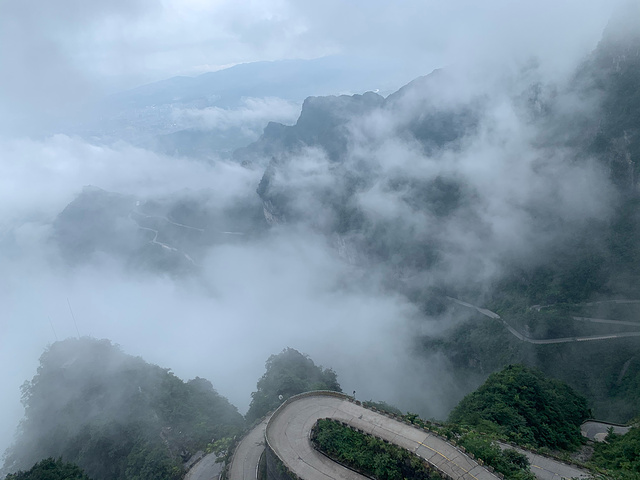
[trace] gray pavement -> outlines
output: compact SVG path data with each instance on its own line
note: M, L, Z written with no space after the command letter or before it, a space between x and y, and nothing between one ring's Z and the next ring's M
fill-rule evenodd
M596 335L576 337L567 337L543 339L534 339L525 335L518 331L496 313L491 311L457 299L452 297L445 297L459 305L474 309L483 315L493 319L499 320L510 333L520 340L532 344L552 344L606 340L633 337L640 337L640 331L634 332L624 332L600 335ZM572 317L577 320L590 321L597 323L626 324L630 322L623 322L611 320L597 319L592 319L585 317ZM634 303L637 301L612 301L618 303ZM538 311L545 306L536 305L530 308L536 308ZM640 324L634 323L631 325L639 326ZM592 304L582 304L586 306Z
M603 422L593 421L586 421L581 426L581 432L583 436L595 441L604 441L608 432L609 428L613 428L614 433L622 435L626 434L630 429L632 427L611 424Z
M382 438L418 454L453 478L464 480L498 480L497 476L479 464L454 446L428 432L397 421L359 406L342 397L318 394L302 396L293 399L275 413L267 428L266 435L267 441L279 458L295 473L302 478L309 480L326 480L330 479L349 480L362 480L366 478L337 464L315 450L312 446L309 438L311 429L319 418L330 418L344 422L365 432Z
M503 449L513 449L527 456L530 463L530 468L538 480L555 480L577 478L591 478L591 474L587 471L579 468L535 453L530 451L502 443L497 444Z
M244 437L236 447L234 452L229 471L229 480L256 480L257 476L257 470L260 457L265 448L265 432L270 416L267 417Z
M265 446L265 438L277 455L292 471L305 480L367 480L367 477L345 468L316 451L311 445L310 436L311 429L318 419L329 418L345 422L353 427L403 447L419 455L454 478L464 480L495 480L499 478L456 447L433 434L356 405L343 395L323 392L315 392L291 398L280 407L271 418L267 418L245 436L236 448L231 464L229 475L230 480L256 480L258 463ZM589 473L570 465L521 449L500 443L501 448L513 448L529 457L532 472L541 480L556 480L572 478L589 478ZM186 480L210 480L206 477L189 478Z
M190 469L185 477L185 480L214 480L218 478L222 469L222 463L216 463L217 456L213 453L205 456L200 460Z

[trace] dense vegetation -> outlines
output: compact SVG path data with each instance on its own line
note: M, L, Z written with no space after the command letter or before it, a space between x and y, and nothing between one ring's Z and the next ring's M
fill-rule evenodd
M243 418L229 402L218 394L207 380L197 378L185 383L166 369L144 362L141 358L127 355L108 341L83 338L56 342L41 355L37 376L22 386L22 400L26 411L17 441L7 452L4 470L10 472L26 468L41 459L49 457L59 458L76 463L95 480L148 479L179 479L183 473L183 462L198 450L217 440L237 434L244 424Z
M336 373L331 369L324 369L320 366L316 366L310 358L291 348L286 348L280 354L270 356L266 363L266 372L258 381L256 391L252 393L252 400L246 416L247 421L251 422L262 417L279 406L283 400L300 393L316 390L329 390L341 392L341 388L337 380Z
M571 449L581 445L580 424L591 415L586 400L561 381L546 378L540 371L519 365L510 365L501 371L490 375L486 382L478 389L465 397L452 411L449 418L451 422L474 427L478 431L495 434L513 441L519 444L556 449Z
M447 69L415 80L384 100L360 97L319 98L305 102L298 124L290 127L272 125L251 149L262 158L272 158L257 191L276 222L296 223L308 217L308 196L314 203L313 225L334 239L340 235L342 253L353 263L378 263L394 272L387 281L420 306L426 315L449 320L449 312L433 312L434 299L423 291L426 283L439 292L491 308L510 320L522 321L536 339L571 335L588 329L572 324L570 314L561 307L605 299L640 299L640 198L638 187L640 172L640 46L637 2L628 2L634 7L621 19L613 19L596 49L587 56L568 82L555 85L541 83L533 67L530 78L522 78L522 89L509 93L515 97L513 111L536 134L534 144L521 146L538 157L539 166L554 164L550 173L558 182L554 197L564 191L573 191L580 182L580 165L592 170L600 181L593 192L583 192L578 202L597 200L607 213L586 219L575 210L562 214L555 201L534 195L521 212L532 227L533 248L515 255L495 250L496 276L474 275L473 261L483 265L489 255L473 241L457 247L454 235L445 235L455 218L467 218L462 229L472 231L485 215L475 209L482 196L463 175L449 175L446 169L435 168L439 175L414 175L406 168L379 168L375 153L365 160L343 148L341 140L347 125L365 111L372 115L402 112L398 134L426 153L424 163L456 156L459 145L472 140L478 127L486 124L486 106L481 98L437 108L427 99L437 96ZM471 323L451 329L443 339L425 334L422 351L429 358L436 348L451 361L460 377L473 377L466 387L471 388L478 379L511 363L526 363L568 383L591 400L597 417L622 422L640 413L640 361L632 362L627 375L618 376L638 347L638 338L549 346L523 344L509 336L500 324L480 325L475 317ZM330 156L331 185L295 182L296 160L302 145L320 148ZM371 215L363 208L362 197L378 190L405 215ZM476 253L462 268L465 273L448 281L449 255L458 249ZM559 305L555 311L537 312L528 310L532 305ZM508 176L497 175L497 189L517 189L516 185L501 182ZM489 235L494 226L488 223L478 230L478 237ZM430 282L405 282L402 278L419 278L426 274ZM429 218L418 227L404 218ZM502 240L497 238L485 247L491 252ZM384 139L372 137L370 142L384 144ZM614 316L601 316L616 320L630 320ZM402 108L410 100L413 109Z
M443 425L424 420L414 413L399 414L402 419L422 428L426 428L449 440L454 440L457 444L462 446L477 459L481 459L483 463L494 468L497 472L502 473L508 480L534 480L535 477L529 468L529 462L526 456L512 449L502 450L493 440L491 436L480 434L474 430L454 424Z
M320 419L313 428L311 439L315 446L330 457L364 474L379 480L421 480L441 478L437 473L427 467L421 459L402 448L386 443L375 437L358 432L333 420L325 419Z
M530 470L530 465L526 456L512 449L501 450L497 445L485 436L477 434L476 432L467 432L458 437L458 444L463 446L467 452L472 453L477 459L482 459L485 464L493 467L497 472L502 473L508 480L534 480L535 476Z
M595 108L590 115L578 114L569 116L576 129L556 114L560 109L552 104L541 120L563 134L562 139L577 151L576 161L592 158L604 165L614 188L609 217L604 221L589 224L577 230L564 241L557 241L537 264L516 266L506 269L508 273L493 289L493 296L485 305L537 338L550 338L590 333L587 325L571 322L572 315L637 322L639 313L623 305L605 304L588 308L580 304L596 300L640 298L640 244L636 241L640 230L640 198L637 187L640 176L640 59L637 54L640 43L638 24L640 9L637 2L629 2L626 18L612 19L597 47L576 72L574 82L566 87L579 97L593 99ZM504 342L506 349L497 349L491 342L489 329L473 323L461 330L451 331L451 340L442 344L442 349L460 368L491 371L513 362L523 362L538 367L547 375L564 380L591 400L596 417L624 423L640 413L640 362L636 359L638 339L618 339L610 341L550 346L525 345L504 334L493 342ZM537 312L529 309L534 305L554 305L550 309ZM607 333L626 330L609 324ZM640 324L626 329L640 331ZM484 343L488 348L478 348Z
M91 480L78 466L68 462L64 462L60 459L47 458L35 464L32 468L27 471L21 471L7 476L5 480Z
M591 460L594 465L607 470L608 476L617 480L628 480L640 478L640 427L632 428L626 435L609 434L604 442L595 444L595 452Z

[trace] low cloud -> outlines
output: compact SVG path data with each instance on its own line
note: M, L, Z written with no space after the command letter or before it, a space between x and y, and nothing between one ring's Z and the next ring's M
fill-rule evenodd
M189 128L224 130L232 128L241 128L246 129L253 134L261 132L265 124L271 121L287 124L295 123L300 113L300 104L279 98L268 98L244 98L239 108L230 108L210 107L202 109L175 109L172 114L175 121Z
M0 402L5 412L0 448L7 446L19 414L19 385L36 374L37 358L48 343L78 334L111 339L126 351L173 370L182 378L204 377L241 409L245 410L268 356L290 346L311 355L316 362L335 369L344 388L367 398L385 399L407 408L415 404L391 393L406 390L413 382L396 374L398 366L414 364L405 342L410 342L409 326L420 317L415 305L383 287L384 276L356 270L343 261L324 236L304 227L283 226L251 241L239 237L210 248L195 277L178 277L131 271L117 258L105 254L74 268L66 267L51 239L53 219L85 184L95 184L106 189L147 198L178 198L185 190L207 189L212 192L207 208L220 208L241 196L254 194L260 173L222 162L212 165L171 159L123 144L96 146L63 135L37 142L25 140L5 142L0 147L11 162L2 163L2 178L9 178L22 188L2 188L0 246L6 254L0 258L3 275L0 281L0 302L4 306L1 362L17 367L3 371L3 392ZM426 415L441 415L445 410L445 392L439 391L432 396L435 407L424 407ZM437 380L415 364L424 383Z
M46 139L4 139L0 141L0 304L2 308L0 361L6 365L2 377L0 448L6 447L19 417L19 385L36 373L38 355L48 343L77 334L110 338L127 352L172 369L182 378L205 377L243 411L268 356L289 346L311 355L316 362L335 369L344 389L366 399L382 399L440 419L462 394L445 359L436 355L416 357L411 347L415 332L439 334L450 319L427 319L417 306L387 286L402 277L424 289L439 283L480 283L499 278L505 263L536 263L565 236L608 218L614 195L603 167L557 141L552 151L539 146L553 137L552 126L536 123L536 112L521 105L524 85L560 83L554 100L564 114L553 118L566 124L575 110L590 111L579 99L563 93L561 80L594 44L604 24L609 2L532 3L521 9L498 1L479 7L469 2L387 5L376 1L365 8L334 2L313 5L286 1L241 7L232 2L102 2L94 6L69 0L56 8L37 1L9 6L0 19L0 43L17 47L0 53L0 62L15 75L0 82L0 127L43 122L42 113L81 102L112 79L121 84L198 69L198 65L230 64L248 60L314 56L338 52L386 55L424 66L425 72L445 61L473 61L474 67L392 109L379 109L348 124L348 153L341 164L316 147L296 151L273 175L273 188L291 194L295 218L254 238L230 238L209 248L192 278L131 270L118 257L104 254L73 268L65 264L51 238L56 215L88 185L145 199L177 199L185 192L208 191L206 208L220 208L256 194L262 172L221 161L207 163L171 158L123 143L95 144L62 134ZM391 240L404 247L415 241L438 250L431 269L398 271L401 254L412 259L423 252L391 251L387 263L374 259L348 263L341 252L368 232L326 237L323 230L336 220L336 205L358 210L367 226L385 226L380 242ZM222 130L241 127L253 135L266 119L293 123L299 106L273 99L246 99L240 109L174 110L174 119L192 126ZM462 126L460 138L444 145L424 144L407 134L406 127L421 111L458 108L470 102L470 123ZM434 190L436 197L419 195Z

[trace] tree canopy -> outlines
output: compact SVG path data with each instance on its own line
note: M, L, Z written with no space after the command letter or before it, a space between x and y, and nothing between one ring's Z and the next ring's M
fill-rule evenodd
M280 396L283 400L300 393L316 390L323 390L342 391L337 379L336 373L331 369L325 369L321 366L317 366L309 357L292 348L286 348L279 354L270 356L266 362L266 372L258 381L256 391L252 393L252 400L245 418L250 422L262 417L275 408L281 403Z
M184 382L166 369L126 354L106 340L83 338L53 343L41 356L37 374L22 386L22 399L25 411L16 443L7 451L4 470L10 472L25 468L42 458L52 457L74 462L96 480L147 479L179 479L183 473L182 463L192 454L218 439L231 436L243 428L244 420L235 407L216 392L209 381L199 378Z
M5 480L90 480L88 476L75 464L64 462L60 459L47 458L35 464L32 468L27 471L21 471L7 476Z
M623 480L640 478L640 427L634 427L627 433L623 435L613 434L608 435L605 442L596 444L594 454L591 460L596 466L607 469L612 478Z
M472 426L480 431L494 433L523 445L564 449L571 449L581 444L580 424L591 415L586 400L562 382L547 378L538 370L528 368L522 365L509 365L499 372L492 374L481 387L464 398L451 412L449 420L454 423Z

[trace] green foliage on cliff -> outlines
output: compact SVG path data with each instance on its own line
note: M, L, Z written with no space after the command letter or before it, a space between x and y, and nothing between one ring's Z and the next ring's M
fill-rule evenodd
M379 480L424 480L442 478L435 472L430 470L419 457L400 447L386 443L375 437L357 432L335 421L327 419L320 419L313 428L311 438L314 445L330 457L366 475Z
M41 357L38 372L32 380L23 385L22 396L25 412L17 441L7 452L4 469L9 472L25 468L42 458L52 457L74 462L96 480L180 479L183 473L182 463L191 455L211 442L238 432L244 425L244 419L231 404L217 393L209 382L200 377L185 383L166 369L144 362L141 358L127 355L108 341L83 338L54 343Z
M245 418L250 422L262 417L279 406L282 401L294 395L313 390L330 390L340 392L342 391L337 379L336 373L331 369L324 369L320 366L316 366L310 358L291 348L286 348L280 354L270 356L266 363L266 372L257 383L257 390L251 394L253 398Z
M547 378L539 371L519 365L510 365L499 372L492 374L480 388L465 397L451 413L449 420L454 423L471 426L480 431L496 434L520 444L557 449L572 449L581 444L580 425L590 414L586 400L562 382Z
M634 479L640 478L640 427L634 427L627 434L623 435L611 434L607 436L605 443L597 443L595 446L595 451L591 461L594 465L607 470L610 477L621 480Z
M477 458L482 459L485 464L491 466L498 472L503 474L507 480L535 480L535 476L529 469L529 462L526 456L512 449L500 450L502 449L485 436L480 435L474 432L468 432L458 437L458 444L462 445L468 452L473 454Z
M90 480L88 476L75 464L64 462L59 459L47 458L35 464L32 468L27 471L21 471L7 476L5 480Z

